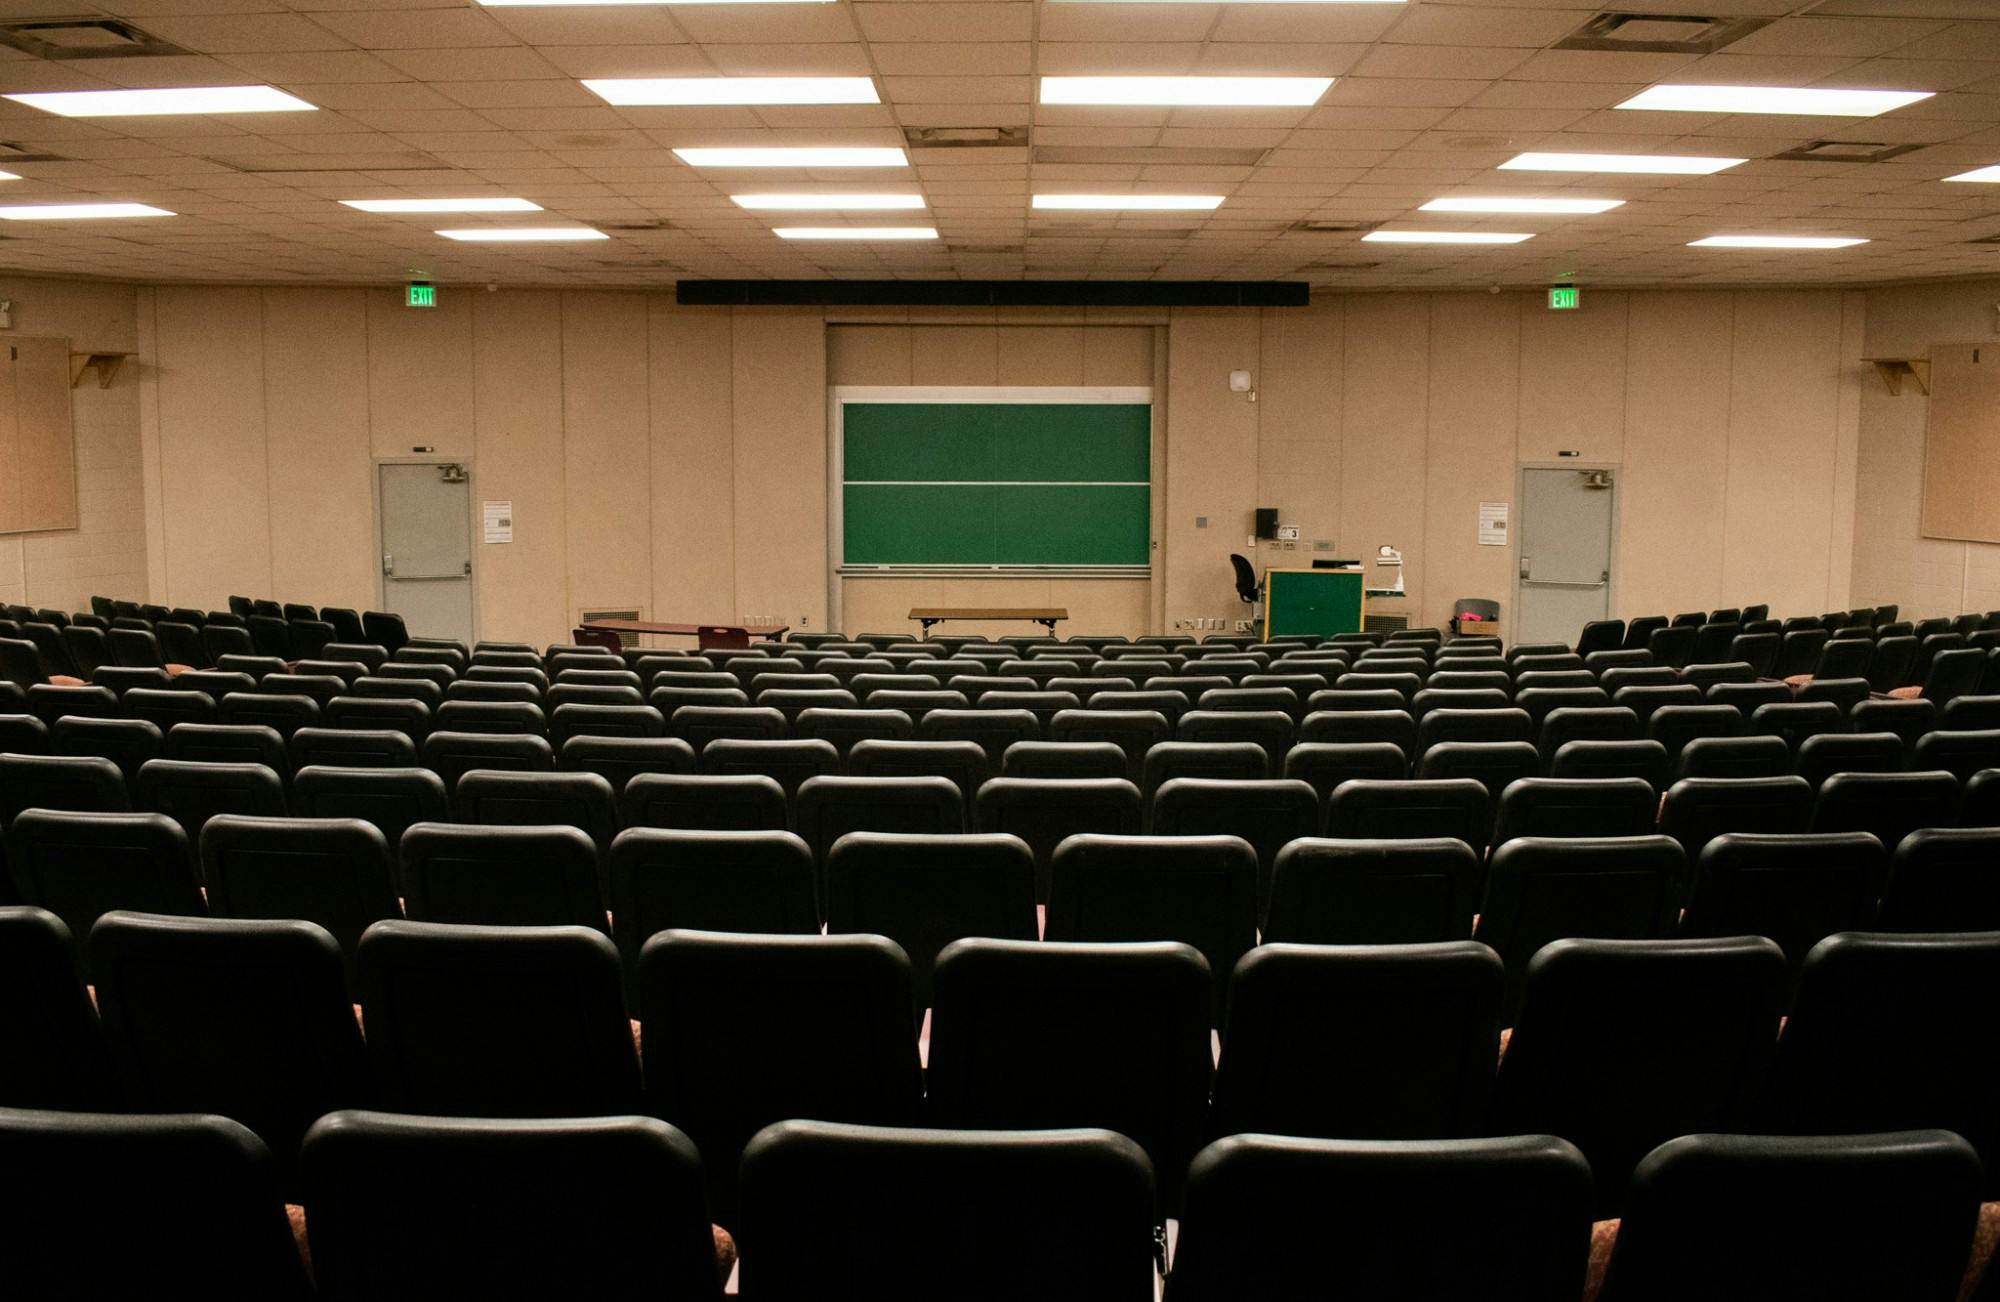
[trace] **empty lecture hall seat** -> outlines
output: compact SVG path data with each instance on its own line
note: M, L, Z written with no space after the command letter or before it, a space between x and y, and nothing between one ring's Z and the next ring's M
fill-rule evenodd
M118 1101L99 1031L98 1015L77 964L72 934L59 917L42 908L20 905L0 907L0 1108L34 1108L87 1111L110 1109Z
M7 867L20 902L43 908L63 920L80 961L87 961L86 941L93 923L105 912L122 909L162 914L197 916L205 912L190 841L179 825L163 815L143 813L75 812L31 808L15 818L6 835Z
M2000 828L1969 825L1962 829L1923 829L1907 834L1893 855L1876 925L1883 931L1907 932L2000 931L2000 841Z
M379 1107L400 1112L447 1116L536 1117L628 1115L643 1111L638 1064L622 992L617 951L607 935L579 926L459 926L387 920L369 928L359 948L358 979L366 1018L367 1049Z
M632 828L618 834L604 863L615 937L627 977L628 992L636 1006L636 976L643 946L654 934L670 929L779 934L813 934L819 930L811 851L796 835L783 831L683 830Z
M1548 1133L1568 1139L1586 1155L1594 1171L1594 1220L1619 1216L1627 1178L1640 1159L1662 1142L1683 1134L1743 1130L1750 1122L1775 1046L1787 980L1783 953L1766 939L1744 935L1715 940L1560 940L1543 947L1529 963L1523 1000L1499 1073L1488 1125L1493 1134Z
M980 788L974 807L976 831L1016 834L1033 849L1037 863L1037 900L1048 901L1052 859L1057 847L1067 837L1081 833L1136 835L1143 831L1143 801L1138 787L1125 779L1032 779L1003 777L991 779Z
M207 1112L227 1116L254 1131L274 1155L285 1201L299 1202L296 1178L298 1147L310 1124L328 1111L368 1103L372 1093L338 943L323 929L307 921L182 918L113 911L98 920L88 941L105 1041L126 1103L135 1111L171 1113Z
M636 1116L520 1120L340 1111L320 1119L308 1136L304 1157L305 1217L319 1298L347 1302L428 1302L449 1297L720 1299L722 1283L702 1185L703 1159L687 1137L662 1121Z
M305 1302L314 1295L293 1239L271 1154L247 1127L221 1116L190 1114L148 1116L0 1109L0 1255L0 1293L13 1298L253 1298L277 1302Z
M1002 1132L880 1128L811 1121L784 1121L759 1133L744 1156L741 1289L746 1302L800 1302L835 1297L927 1302L943 1287L990 1298L1030 1298L1052 1302L1149 1302L1158 1288L1152 1235L1158 1215L1152 1170L1144 1153L1129 1138L1104 1129L1017 1130Z
M1499 1041L1503 967L1490 949L1473 941L1459 940L1445 943L1331 946L1266 943L1238 962L1231 982L1227 1031L1216 1078L1211 1134L1263 1133L1359 1139L1439 1139L1483 1134Z
M929 1105L938 1124L1000 1130L1101 1125L1135 1140L1152 1159L1165 1208L1177 1204L1182 1172L1203 1138L1212 1065L1210 1042L1211 974L1199 951L1174 941L1103 944L965 939L946 947L937 961L928 1071Z
M1762 936L1775 941L1786 956L1790 971L1795 974L1814 945L1829 934L1864 927L1873 921L1888 865L1881 842L1866 832L1789 834L1726 833L1710 840L1694 863L1694 876L1681 921L1681 935L1693 937Z
M350 969L362 934L376 921L401 917L398 856L379 827L357 818L287 818L217 815L206 823L198 844L209 911L217 917L244 919L301 919L317 924L334 937Z
M1573 1146L1547 1135L1409 1142L1294 1138L1257 1134L1228 1136L1205 1148L1190 1169L1175 1264L1166 1286L1167 1302L1215 1302L1243 1298L1508 1298L1531 1302L1572 1302L1582 1291L1590 1238L1591 1168Z
M1669 1141L1647 1156L1636 1170L1601 1295L1603 1302L1675 1302L1694 1297L1730 1302L1879 1302L1882 1298L1951 1300L1956 1293L1979 1210L1980 1160L1962 1138L1939 1129L1851 1136L1688 1135Z
M737 1229L736 1174L742 1149L764 1126L798 1116L861 1124L912 1125L921 1121L922 1091L908 958L894 942L879 936L779 936L667 930L649 939L640 957L639 984L648 1110L688 1132L702 1152L714 1216L723 1225ZM849 1191L856 1197L879 1192L864 1186Z
M1277 856L1268 913L1262 931L1264 941L1315 944L1399 944L1456 940L1470 935L1482 879L1480 856L1466 842L1452 838L1414 838L1397 840L1303 839L1288 844Z
M543 825L493 827L448 823L419 823L404 830L400 844L405 911L412 920L439 923L519 927L576 925L602 932L608 930L600 884L597 848L587 833L573 826Z

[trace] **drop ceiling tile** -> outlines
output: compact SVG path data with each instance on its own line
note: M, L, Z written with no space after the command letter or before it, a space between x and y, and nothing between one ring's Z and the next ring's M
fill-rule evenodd
M522 47L472 49L409 49L382 51L378 56L386 63L417 79L436 82L509 80L561 75L552 65L533 51Z
M903 0L895 3L869 2L853 4L855 16L865 38L873 42L1022 41L1032 37L1033 4L1013 0L991 0L985 3L961 3L956 0Z
M691 76L714 76L718 71L698 45L663 45L551 46L540 49L539 54L564 75L576 78L619 78Z
M1329 4L1298 5L1234 4L1223 7L1208 38L1225 42L1372 42L1382 39L1404 15L1402 6Z
M1179 75L1193 72L1203 47L1199 42L1044 42L1037 49L1035 70L1043 75ZM877 52L891 47L877 46Z
M1030 103L1031 79L1025 76L1012 77L883 77L885 95L894 103Z
M1832 87L1945 91L1964 88L1993 77L2000 71L1993 63L1957 60L1887 57L1861 61L1821 80L1816 85Z
M364 109L391 112L450 112L459 106L437 90L417 82L406 81L391 83L364 83L352 84L320 83L289 86L289 91L326 110L349 111Z
M876 70L869 65L868 48L859 42L837 43L741 44L705 44L701 47L716 70L725 75L867 75ZM988 65L990 72L1027 72L1028 46L1023 42L1017 46L980 46L963 48L975 49L996 60L1005 60L1004 51L1018 50L1019 68ZM942 59L961 46L924 47ZM886 72L894 70L883 65L879 70ZM926 68L918 67L908 70L922 72Z
M1317 107L1307 115L1302 125L1313 130L1422 130L1435 125L1452 115L1453 109L1437 107L1340 107Z
M662 45L685 44L689 39L682 25L675 20L673 9L648 5L560 5L543 8L506 6L485 10L488 19L524 43L539 46L564 45Z
M1043 44L1075 42L1197 42L1207 38L1223 6L1200 4L1113 4L1063 3L1042 5L1039 34Z
M603 100L572 79L553 79L446 83L436 88L436 93L452 102L483 111L502 109L604 107Z
M904 42L900 43L877 43L870 47L876 69L886 76L911 75L1027 75L1033 67L1031 47L1028 42L934 43ZM824 46L791 47L796 49L852 50L852 65L838 70L863 73L870 71L861 46ZM758 63L747 62L740 71L767 67L774 72L809 71L813 69L784 67L782 61L765 60Z
M885 105L837 105L833 106L768 106L754 110L759 121L771 128L781 130L796 128L827 130L845 128L855 131L866 128L894 128L898 120L895 110ZM1017 106L1007 113L1007 119L1016 120L1025 117L1025 106Z
M1563 9L1475 7L1444 5L1413 5L1388 32L1387 39L1396 44L1511 46L1539 49L1566 37L1583 24L1576 11Z
M1226 42L1210 44L1202 48L1195 70L1203 75L1253 75L1344 76L1369 49L1363 44Z
M285 85L320 83L359 84L407 80L408 75L371 54L358 51L339 52L259 53L232 54L226 57L229 65L261 81Z
M1942 31L1918 39L1896 50L1896 56L1905 58L1952 60L1976 59L2000 61L2000 21L1956 23Z
M1506 76L1530 57L1526 50L1486 47L1446 47L1378 45L1351 70L1355 75L1373 77L1434 78L1494 78Z
M1531 57L1508 73L1509 80L1572 82L1653 82L1673 77L1697 61L1700 56L1613 51L1546 50Z

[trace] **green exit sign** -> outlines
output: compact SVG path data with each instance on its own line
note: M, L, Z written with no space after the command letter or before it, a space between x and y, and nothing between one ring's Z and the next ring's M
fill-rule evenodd
M1580 290L1573 286L1557 286L1549 288L1548 305L1551 310L1571 310L1580 308Z
M411 284L406 287L406 306L414 308L430 308L436 306L436 288L429 284Z

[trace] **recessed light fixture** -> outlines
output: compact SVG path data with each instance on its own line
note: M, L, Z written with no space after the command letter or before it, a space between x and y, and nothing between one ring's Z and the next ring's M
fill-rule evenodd
M674 148L673 153L689 166L783 169L906 167L908 162L904 149L892 147L708 147L704 148Z
M1423 244L1500 245L1519 243L1533 238L1532 234L1476 231L1376 230L1361 237L1364 242Z
M1871 117L1932 97L1935 92L1685 84L1657 85L1615 106L1619 109L1695 112Z
M1209 211L1218 208L1224 201L1224 196L1156 194L1035 194L1032 198L1032 208L1045 210Z
M518 212L541 211L541 206L525 199L500 197L473 197L467 198L418 199L409 198L338 201L344 205L364 212L389 214L408 213L488 212Z
M774 234L783 239L795 240L899 241L930 240L938 238L938 232L933 227L899 226L895 227L783 227L774 229Z
M1708 237L1689 243L1688 247L1698 247L1807 250L1816 249L1839 249L1867 243L1868 239L1851 237L1816 237L1753 235L1722 235Z
M732 194L731 201L744 209L814 211L853 210L906 210L924 208L924 199L918 194Z
M742 76L738 77L684 77L584 79L581 84L611 104L619 106L720 106L874 104L880 101L871 77L790 77Z
M1613 154L1546 152L1526 152L1500 164L1501 170L1515 170L1675 175L1709 175L1748 161L1741 158L1639 154Z
M59 220L117 218L160 217L177 215L171 211L143 204L113 202L109 203L43 204L0 207L0 219L19 221L28 220Z
M8 94L5 98L34 108L69 117L144 116L316 111L316 106L269 85L143 89Z
M1041 102L1045 104L1128 106L1247 107L1301 107L1314 105L1333 83L1333 78L1277 76L1044 76L1041 81Z
M1421 211L1511 214L1599 214L1622 206L1625 201L1614 199L1592 199L1481 197L1462 198L1446 197L1432 200L1421 205Z
M491 227L487 228L438 229L435 234L458 241L473 242L562 242L604 240L611 237L591 227Z
M19 175L9 172L0 171L0 181L14 180L21 179Z
M2000 183L2000 165L1993 165L1950 176L1942 179L1951 182L1967 182Z

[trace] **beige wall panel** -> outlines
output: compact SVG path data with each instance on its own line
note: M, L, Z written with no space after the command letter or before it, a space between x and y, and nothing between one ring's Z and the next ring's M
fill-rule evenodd
M997 384L1013 386L1080 386L1085 382L1084 343L1085 328L1078 326L1002 326L995 329Z
M472 309L477 295L468 290L440 292L435 309L411 309L404 305L401 290L366 290L370 411L373 453L376 458L411 457L415 446L429 446L441 457L471 458L474 444Z
M575 608L648 609L652 592L652 489L647 299L639 294L590 292L562 294L565 516L570 603Z
M1126 327L1091 325L1082 335L1083 375L1082 383L1094 386L1151 386L1154 382L1154 328L1147 326L1130 326Z
M28 604L22 555L21 540L16 537L0 538L0 602Z
M1835 493L1838 426L1841 323L1841 296L1830 291L1736 294L1735 356L1731 390L1729 473L1725 504L1723 589L1727 604L1767 602L1776 610L1815 614L1827 608L1831 591L1832 509Z
M842 581L844 622L850 633L917 633L919 627L907 618L909 610L920 607L1054 607L1068 610L1070 619L1058 627L1058 636L1085 634L1139 636L1147 630L1150 586L1145 580L1079 579L1027 577L988 579L915 578L847 578ZM995 637L1039 634L1039 626L1018 621L949 623L938 627L935 632Z
M733 318L734 517L736 564L735 616L778 615L794 626L816 630L826 627L828 582L825 326L818 313L741 310Z
M0 511L0 534L13 535L23 532L28 528L27 487L22 474L23 442L19 405L22 378L15 357L19 351L17 346L10 348L10 357L0 360L0 473ZM74 507L74 494L72 490L70 506Z
M514 532L511 544L476 544L475 568L481 636L494 640L525 641L538 645L567 641L570 624L564 459L562 295L552 291L512 291L479 299L474 314L475 511L486 500L512 502Z
M1135 637L1146 635L1150 630L1150 583L1145 580L1122 580L1054 579L1048 585L1050 605L1070 611L1069 623L1058 626L1058 634L1065 637L1076 634Z
M1564 451L1579 451L1581 461L1614 462L1622 461L1628 366L1628 294L1591 291L1576 311L1549 311L1540 296L1520 296L1521 360L1518 455L1521 461L1551 461Z
M1839 345L1838 398L1833 495L1830 513L1829 608L1848 608L1852 600L1852 565L1858 480L1860 391L1869 369L1856 361L1864 352L1866 299L1860 291L1841 294L1841 336Z
M920 325L912 328L911 383L921 386L989 386L999 383L998 372L999 361L997 332L992 326L938 326Z
M68 389L65 367L63 396L69 408L75 460L76 526L26 535L11 541L21 592L14 601L71 611L87 608L90 593L146 600L152 591L148 573L144 484L140 469L140 392L143 370L138 358L126 360L110 388L100 388L94 371L81 389ZM129 285L56 281L0 276L0 296L12 301L12 330L19 336L66 338L72 350L138 351L137 292Z
M1924 537L2000 543L2000 433L1995 427L2000 418L2000 351L1992 345L1942 344L1931 347L1931 391L1924 447L1925 462L1921 524ZM29 388L24 372L16 379L23 405L19 437L26 443L30 424L25 407Z
M276 599L360 609L376 606L379 581L368 403L365 291L334 289L268 289L263 291L264 399L270 476L273 586Z
M1229 392L1228 373L1237 369L1258 370L1261 323L1255 310L1188 310L1174 313L1169 360L1167 518L1162 545L1170 554L1165 603L1166 624L1193 618L1247 619L1250 611L1236 597L1230 554L1246 552L1258 484L1257 408L1244 395ZM1196 527L1201 516L1208 520L1205 528Z
M828 384L837 385L906 385L912 383L912 328L905 326L832 326L826 332Z
M12 341L14 440L12 475L20 484L19 512L13 526L24 531L74 530L79 525L77 457L71 414L70 341L63 337L15 337Z
M162 287L156 293L161 472L168 577L167 592L153 594L165 604L224 610L227 595L267 596L273 591L265 416L261 292L256 289L186 289Z
M651 382L653 606L656 618L672 621L699 621L729 617L735 590L734 476L731 369L732 329L727 309L677 309L664 295L651 298Z
M1520 345L1518 304L1505 297L1461 294L1436 296L1432 311L1425 545L1427 583L1420 595L1423 624L1441 627L1449 618L1458 598L1486 598L1502 602L1503 635L1509 632L1507 623L1513 585L1513 548L1480 546L1477 541L1478 508L1482 502L1512 502L1515 492Z
M1733 600L1722 592L1724 493L1728 470L1730 390L1734 312L1733 295L1724 292L1634 294L1630 305L1623 469L1618 486L1619 538L1613 565L1614 616L1620 618L1716 607ZM1743 596L1738 604L1762 600L1761 596Z
M1427 502L1431 300L1425 295L1364 295L1345 299L1342 359L1341 490L1337 552L1344 557L1372 558L1381 544L1397 547L1405 558L1401 572L1409 598L1369 600L1377 614L1417 614L1426 583L1425 515ZM1399 571L1368 566L1370 585L1393 586Z
M1259 455L1258 506L1278 507L1282 524L1299 526L1302 539L1287 552L1282 543L1266 542L1260 548L1259 564L1267 566L1305 563L1316 540L1326 542L1330 553L1340 530L1343 343L1342 300L1334 300L1305 311L1275 311L1264 314L1260 352L1262 372L1251 377L1258 393Z

